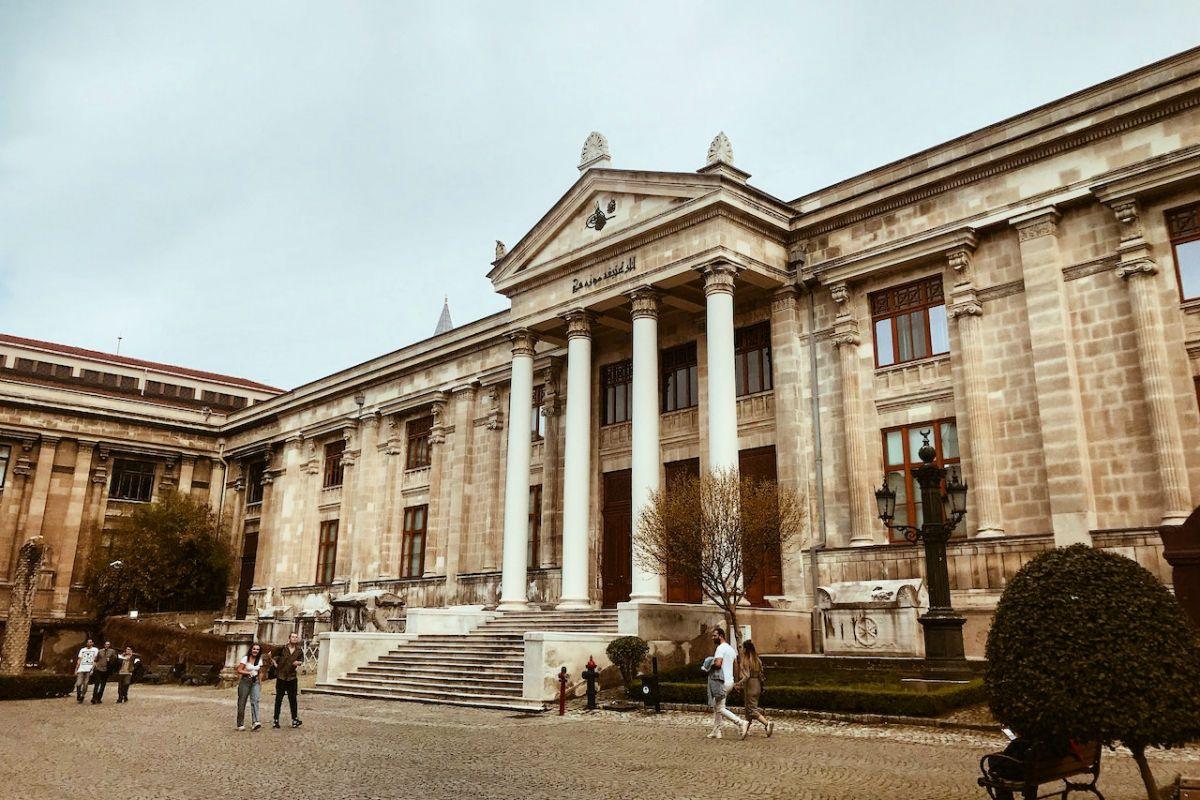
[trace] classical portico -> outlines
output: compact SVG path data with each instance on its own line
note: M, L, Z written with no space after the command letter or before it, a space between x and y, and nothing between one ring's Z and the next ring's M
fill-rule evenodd
M698 388L704 431L696 430L699 463L706 469L738 470L739 442L735 365L735 308L740 291L761 298L790 283L786 249L787 205L747 185L748 174L732 166L732 150L723 134L714 139L706 165L695 174L612 170L605 140L595 133L584 147L577 183L510 252L500 248L490 276L497 290L512 299L513 352L506 479L502 610L524 606L530 453L528 441L534 358L565 349L567 378L562 493L562 587L558 609L584 609L598 604L600 584L613 577L596 568L606 544L597 542L597 494L603 490L596 454L599 432L596 375L598 365L611 361L615 351L632 354L628 407L628 498L631 533L652 495L663 486L665 458L661 436L662 405L660 319L669 314L672 329L694 330L705 354ZM665 578L643 565L636 552L636 534L618 571L627 577L629 603L656 603L664 601Z

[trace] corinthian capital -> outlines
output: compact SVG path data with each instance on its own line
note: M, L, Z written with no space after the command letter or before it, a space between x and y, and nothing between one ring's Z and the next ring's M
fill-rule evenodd
M537 338L536 334L526 329L518 329L508 333L507 338L511 344L512 354L515 356L533 356Z
M563 314L562 317L567 324L567 338L584 337L591 337L591 326L595 316L593 313L584 309L574 309Z
M735 281L738 270L735 266L726 262L717 262L701 268L704 284L705 295L716 293L733 293Z
M641 286L628 293L631 303L631 315L633 319L644 317L657 318L659 312L660 296L658 291L648 286Z

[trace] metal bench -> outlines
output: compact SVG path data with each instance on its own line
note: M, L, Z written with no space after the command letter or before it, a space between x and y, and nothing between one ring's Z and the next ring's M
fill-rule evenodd
M1101 744L1092 743L1071 746L1071 754L1063 757L1043 759L1018 759L1003 753L986 754L980 761L981 777L976 782L985 789L992 800L1007 800L1018 795L1025 800L1036 800L1040 798L1059 797L1065 800L1071 792L1089 791L1101 800L1105 800L1096 785L1100 772ZM1056 784L1061 780L1062 786L1039 795L1040 787L1047 784ZM1080 776L1089 776L1090 780L1082 782L1071 779Z
M147 672L143 681L150 684L163 684L175 682L174 666L170 665L156 665Z
M183 679L183 683L190 686L205 685L213 682L214 674L214 665L208 664L201 664L197 665L189 665Z

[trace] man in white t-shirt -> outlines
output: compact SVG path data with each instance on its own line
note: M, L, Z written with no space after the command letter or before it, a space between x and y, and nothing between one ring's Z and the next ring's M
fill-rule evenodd
M744 739L749 731L750 723L740 718L726 708L726 700L734 684L734 664L738 653L727 641L723 629L717 627L712 630L712 639L716 649L709 673L708 684L708 691L714 710L713 728L706 738L722 739L721 728L722 718L730 720L738 726L740 735Z
M75 667L75 689L78 703L82 704L86 690L99 650L95 647L93 639L89 637L86 641L86 645L78 651Z

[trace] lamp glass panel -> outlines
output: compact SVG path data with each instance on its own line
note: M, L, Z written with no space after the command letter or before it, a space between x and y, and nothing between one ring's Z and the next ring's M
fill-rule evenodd
M888 486L896 495L894 518L894 524L909 525L908 514L908 506L905 477L903 472L893 471L886 474L886 482Z

